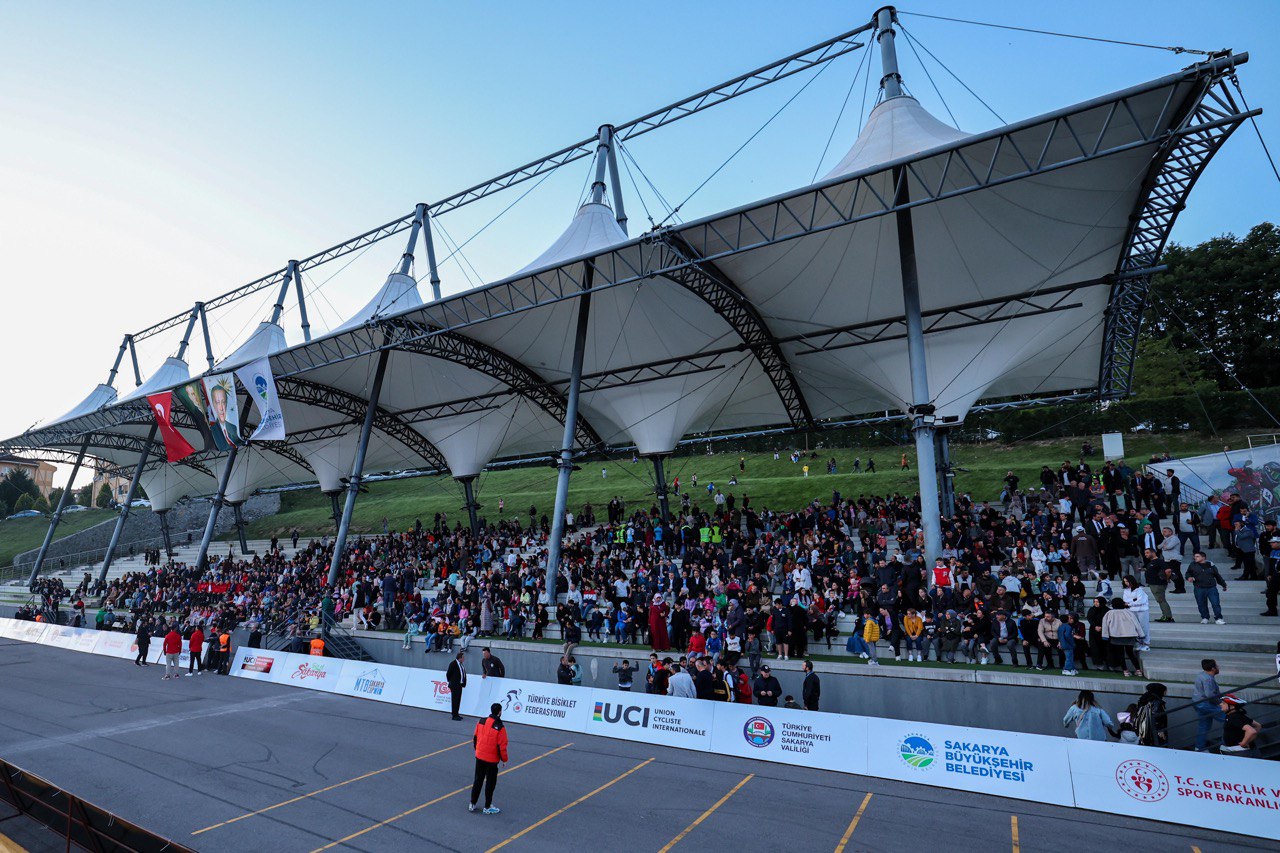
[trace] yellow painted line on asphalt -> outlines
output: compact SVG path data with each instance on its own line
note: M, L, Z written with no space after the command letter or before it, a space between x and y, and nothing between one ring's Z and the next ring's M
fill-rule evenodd
M320 853L345 843L374 830L383 827L451 797L470 790L472 786L469 784L375 824L345 837L313 850L312 853ZM519 769L569 747L573 744L570 742L501 771L500 776Z
M486 853L493 853L506 845L543 825L597 794L605 790L655 760L654 758L650 758L623 773L596 789L554 812L490 848Z
M300 796L289 799L269 806L204 828L193 832L193 837L224 826L277 809L338 788L373 777L380 774L404 767L419 761L433 757L471 743L467 740L400 763L365 773L361 775Z
M843 853L844 850L872 798L872 793L868 792L864 798L860 806L844 833L834 851L834 853Z
M1020 849L1019 828L1018 819L1016 815L1011 815L1012 853L1020 853Z
M28 853L28 850L2 833L0 833L0 853Z
M667 853L743 787L746 783L753 778L755 774L748 774L727 793L708 809L704 812L678 835L662 848L658 853Z
M1201 853L1200 847L1193 845L1192 844L1191 849L1192 853Z

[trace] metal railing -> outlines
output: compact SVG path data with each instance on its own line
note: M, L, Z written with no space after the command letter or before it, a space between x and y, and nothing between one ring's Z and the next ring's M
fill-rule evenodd
M42 824L66 840L68 852L75 846L99 853L194 853L191 849L164 838L63 790L44 779L0 759L0 798L15 810L14 816L25 815Z
M1255 745L1257 757L1272 758L1280 751L1280 688L1248 698L1246 706L1250 716L1262 725L1263 731ZM1193 749L1199 718L1194 702L1187 702L1167 709L1166 714L1169 720L1167 747L1177 749ZM1222 695L1232 693L1239 694L1247 689L1265 686L1280 687L1276 674L1235 687L1222 689ZM1213 744L1215 740L1215 731L1211 727L1209 743ZM1214 727L1220 736L1222 724L1215 720Z
M67 554L51 554L46 556L41 575L62 571L73 571L77 568L88 568L100 562L106 557L107 545L99 548L84 550ZM21 560L16 558L11 566L0 568L0 582L25 579L29 574L35 562L35 555ZM140 549L146 549L164 545L164 537L159 535L131 542L126 545L117 546L116 558L120 559L130 556L128 552L131 547L135 553ZM200 528L171 532L170 541L175 546L175 550L184 544L181 540L189 534L193 536L204 533Z

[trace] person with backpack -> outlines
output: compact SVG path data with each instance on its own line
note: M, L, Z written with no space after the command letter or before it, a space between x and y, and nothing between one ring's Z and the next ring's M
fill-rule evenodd
M1150 746L1168 746L1168 720L1166 700L1167 686L1162 683L1151 683L1146 685L1145 691L1136 704L1137 710L1133 717L1140 744Z
M476 761L475 772L468 811L476 812L482 786L485 796L482 814L495 815L500 813L500 809L493 805L493 796L496 785L499 764L508 762L508 735L501 717L502 705L496 702L491 705L491 713L484 721L478 721L472 738Z
M712 701L729 702L734 702L734 690L735 682L732 675L727 669L723 660L715 662L710 698Z

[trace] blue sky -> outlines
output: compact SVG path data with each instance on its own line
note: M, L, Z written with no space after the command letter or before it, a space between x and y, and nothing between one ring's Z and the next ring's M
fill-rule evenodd
M600 122L621 121L862 23L876 6L844 2L646 3L79 3L0 5L0 238L5 314L11 317L6 399L25 401L0 413L0 432L10 436L69 407L103 378L122 335L386 220L593 133ZM1192 57L904 17L906 28L1007 120L1016 120L1175 71ZM1252 51L1240 78L1251 104L1273 110L1259 120L1273 149L1280 149L1280 3L1263 0L1209 6L1191 2L963 3L916 0L910 10L1147 42ZM862 82L842 112L861 54L832 63L758 138L680 210L686 220L810 182L834 127L823 170L837 162L857 134ZM639 165L672 205L686 196L805 82L798 77L629 144ZM446 293L505 275L539 253L571 217L586 178L585 160L547 180L466 248L467 271L453 259L443 269ZM1245 128L1218 154L1176 227L1175 238L1189 243L1275 217L1280 192L1251 129ZM332 326L375 290L404 247L391 241L359 258L313 296L313 323ZM1001 123L927 57L929 70L960 127L977 132ZM224 353L260 319L273 296L265 294L216 319L214 332ZM450 237L464 241L523 191L515 190L443 220ZM948 113L913 54L901 45L903 77L925 106L945 120ZM626 183L633 233L662 205L646 187L638 200ZM165 338L144 349L145 369L156 365L177 343ZM30 352L32 368L14 370L14 354ZM308 285L318 285L336 269L319 272Z

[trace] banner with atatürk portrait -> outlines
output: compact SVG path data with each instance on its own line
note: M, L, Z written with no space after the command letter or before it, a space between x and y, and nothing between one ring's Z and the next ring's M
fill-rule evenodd
M173 393L174 399L187 413L190 417L196 430L200 433L203 442L196 449L201 452L212 450L215 446L209 420L209 409L201 382L197 379L175 389Z
M207 419L215 449L221 451L230 451L231 447L240 445L240 422L234 376L231 372L204 377L202 381L207 403Z

